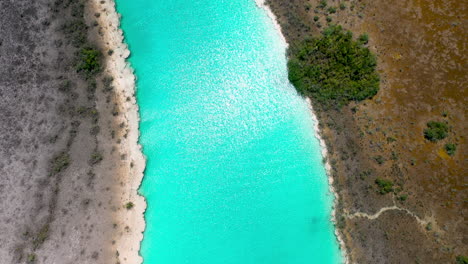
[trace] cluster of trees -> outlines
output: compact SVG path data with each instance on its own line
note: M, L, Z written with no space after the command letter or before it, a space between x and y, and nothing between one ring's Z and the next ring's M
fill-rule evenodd
M358 101L373 97L378 92L380 79L376 69L376 58L365 45L368 40L367 35L355 40L351 32L343 29L342 26L332 25L323 31L321 36L307 39L298 44L291 47L288 54L290 58L288 63L289 79L299 92L305 96L309 96L315 99L325 107L334 106L341 106L345 105L351 101Z

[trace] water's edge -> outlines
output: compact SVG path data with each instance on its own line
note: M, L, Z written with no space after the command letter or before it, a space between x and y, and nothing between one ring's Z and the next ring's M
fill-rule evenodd
M334 224L334 232L337 240L339 244L344 264L349 264L349 259L346 251L346 247L343 239L336 225L336 213L337 199L338 195L334 187L334 181L333 176L331 172L331 167L328 156L328 151L327 146L325 142L322 137L322 133L319 127L319 122L314 109L310 98L306 98L307 104L309 108L313 120L314 126L314 135L320 143L321 148L321 152L323 159L323 164L325 168L328 180L329 188L330 193L333 195L333 205L332 209L331 220ZM288 48L289 44L283 34L282 29L277 19L276 15L272 12L270 8L265 2L265 0L255 0L258 7L264 10L272 21L281 38L285 43Z
M140 253L140 246L143 239L143 233L146 225L144 216L147 206L146 200L138 191L142 183L146 164L146 158L143 153L141 144L139 143L140 133L139 126L140 120L139 107L136 97L136 77L132 68L127 60L130 55L129 46L125 43L123 31L120 27L120 21L121 17L116 8L115 0L103 1L97 0L89 1L89 7L93 12L90 11L86 19L91 24L98 20L102 30L102 40L101 46L113 51L113 56L105 56L105 71L108 75L113 77L114 90L116 94L120 98L119 103L123 110L124 117L128 127L127 137L121 141L121 149L128 155L128 159L132 161L131 169L124 179L125 188L121 196L121 202L122 206L129 202L133 203L132 210L120 209L116 222L123 226L125 225L130 227L130 231L115 241L115 247L118 253L118 258L125 263L140 264L144 261ZM93 15L97 13L102 14L98 17Z

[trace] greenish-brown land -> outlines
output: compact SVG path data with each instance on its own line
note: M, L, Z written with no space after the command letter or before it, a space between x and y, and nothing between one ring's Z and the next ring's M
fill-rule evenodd
M338 194L336 221L351 263L466 263L468 248L466 143L467 51L467 9L463 1L443 0L359 0L340 1L294 0L266 0L275 14L290 45L289 58L290 79L302 94L310 97L318 114L322 135L327 143L335 188ZM343 27L343 34L330 34L330 27L335 28L334 24ZM375 57L378 80L374 74L373 57Z

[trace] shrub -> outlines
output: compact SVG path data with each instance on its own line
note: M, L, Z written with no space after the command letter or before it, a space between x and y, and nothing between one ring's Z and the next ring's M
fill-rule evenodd
M319 19L319 17L318 16L314 16L314 20L316 23Z
M369 40L369 37L367 33L363 33L365 34L360 35L358 39L360 43L361 42L363 44L367 44Z
M36 258L36 255L33 253L31 253L27 255L27 262L30 263L31 263L35 262Z
M381 178L377 178L375 181L379 189L378 188L378 193L383 194L381 195L386 194L392 192L393 192L393 185L394 185L392 181L383 179Z
M39 231L37 235L35 237L33 241L33 248L36 249L45 242L45 241L48 237L49 231L49 224L45 224Z
M397 199L401 201L402 201L402 202L407 200L408 196L407 194L402 194L404 195L400 195Z
M425 228L427 231L431 231L433 228L432 224L430 221L426 226Z
M445 145L445 149L448 155L453 156L455 154L457 146L455 145L457 144L449 143Z
M332 22L332 17L328 16L327 15L326 20L328 23Z
M460 255L456 257L456 263L459 264L468 264L468 257Z
M52 174L56 174L62 171L68 167L70 163L70 157L68 153L64 152L62 152L53 158L51 164L52 170Z
M100 52L93 48L82 48L80 52L80 62L78 65L77 69L79 72L83 72L89 77L94 74L95 74L100 71L100 65L99 61L100 57Z
M379 88L379 77L376 71L376 59L371 53L368 48L364 47L360 42L353 40L352 33L344 30L339 26L333 25L324 30L321 37L307 39L300 43L291 47L289 51L289 55L290 59L288 63L289 79L300 93L307 96L310 96L326 107L333 105L341 106L353 101L358 101L370 98L376 94Z
M134 203L133 202L129 202L125 204L125 208L128 210L132 209L134 207Z
M321 9L324 9L327 5L327 1L325 0L321 0L318 6L317 7Z
M94 152L91 156L90 161L91 164L93 165L98 163L102 161L103 159L103 158L102 154L98 152Z
M330 14L336 13L336 9L337 11L336 7L330 7L329 6L328 11Z
M382 165L385 161L384 157L382 155L378 155L373 158L379 165Z
M424 137L430 141L435 142L443 139L447 137L448 131L448 126L446 123L434 121L431 121L427 123L427 127L424 131Z
M340 6L341 11L342 10L346 9L346 4L345 3L341 3Z

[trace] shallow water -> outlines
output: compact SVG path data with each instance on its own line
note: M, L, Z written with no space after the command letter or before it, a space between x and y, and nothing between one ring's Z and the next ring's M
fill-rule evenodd
M287 80L285 44L264 10L258 8L253 0L117 0L118 11L122 16L122 27L132 55L130 61L137 75L137 95L141 118L141 143L148 161L141 192L147 200L148 208L145 214L146 226L141 251L145 264L231 264L284 264L339 263L341 259L330 217L333 198L329 191L318 140L314 136L312 120L305 100L298 96Z

